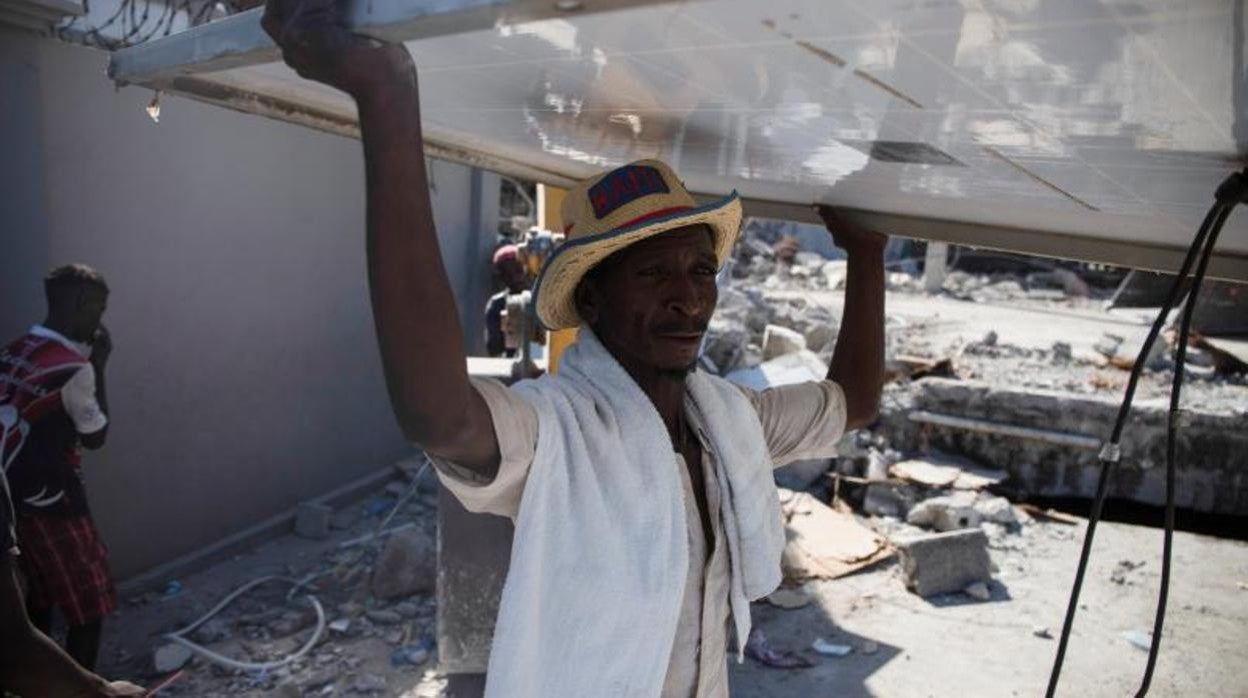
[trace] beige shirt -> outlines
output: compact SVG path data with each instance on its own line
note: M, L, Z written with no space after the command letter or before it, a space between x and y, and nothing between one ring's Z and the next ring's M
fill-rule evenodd
M689 567L676 634L664 684L662 698L718 698L728 696L726 653L728 636L730 568L720 513L721 495L711 448L703 442L703 476L712 527L712 550L708 548L687 467L680 467L685 496L689 551ZM538 419L535 410L518 394L491 379L472 379L490 409L501 454L499 471L491 482L454 464L433 459L443 483L469 510L515 518L538 440ZM845 428L846 412L843 391L834 382L820 381L773 388L760 392L742 389L755 405L775 467L806 459L832 457ZM706 429L691 399L685 399L686 414L695 434Z

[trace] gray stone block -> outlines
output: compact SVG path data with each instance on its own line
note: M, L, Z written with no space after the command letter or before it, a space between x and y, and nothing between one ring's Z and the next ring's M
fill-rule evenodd
M988 552L988 538L980 528L929 535L909 540L898 544L899 557L908 588L923 597L944 593L959 592L976 582L986 582L991 580L991 563Z
M314 540L323 540L329 537L333 509L325 504L306 502L300 504L296 511L295 530L297 535Z
M437 557L436 540L421 530L405 530L392 535L385 545L374 569L372 584L373 593L377 598L388 599L406 596L412 594L426 594L434 591L437 577Z

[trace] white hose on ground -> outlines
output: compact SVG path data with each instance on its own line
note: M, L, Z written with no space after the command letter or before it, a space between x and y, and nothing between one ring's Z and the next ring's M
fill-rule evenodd
M287 596L288 600L295 590L302 588L319 573L300 580L279 576L268 576L260 578L246 584L232 592L208 612L190 624L165 635L166 639L181 645L207 660L223 667L246 671L267 671L287 665L306 655L316 644L324 633L326 622L324 609L317 598L309 594L304 597L311 603L317 615L317 624L312 634L302 647L291 654L279 660L264 662L249 662L232 659L200 645L183 637L208 621L240 596L253 588L266 583L276 581L291 583L292 589Z
M166 639L181 645L207 660L224 667L246 671L267 671L287 665L306 655L317 644L327 625L324 610L317 597L309 594L304 597L311 603L317 615L317 624L312 634L302 647L282 659L266 662L249 662L232 659L189 640L185 636L212 618L240 596L253 588L272 581L288 582L293 586L285 598L292 599L296 591L305 587L313 580L330 573L331 570L322 570L308 575L298 580L280 576L267 576L252 581L233 591L209 611L189 625L164 635ZM427 454L422 465L407 492L400 498L371 534L362 543L377 538L406 502L417 492L419 480L431 463Z

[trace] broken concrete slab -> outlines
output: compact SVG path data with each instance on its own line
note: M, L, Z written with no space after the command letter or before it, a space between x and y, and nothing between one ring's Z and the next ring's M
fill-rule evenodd
M928 460L916 459L910 459L893 464L889 469L889 474L893 477L912 482L929 487L942 488L951 486L958 478L962 471L959 467L951 465L939 465Z
M786 520L786 544L782 558L785 574L790 580L833 579L845 575L889 557L893 552L884 539L863 525L851 514L836 511L807 493L778 488L783 513Z
M314 540L323 540L329 537L331 519L333 515L333 509L325 504L313 502L303 502L296 508L295 528L296 534L302 537Z
M986 582L991 580L991 563L988 552L988 538L982 530L971 529L929 535L900 542L897 548L907 587L920 596L926 597L938 594L962 591L976 582Z
M961 490L977 490L998 484L1007 478L1007 473L1002 470L994 470L981 467L966 459L939 453L930 453L922 456L901 461L890 466L889 471L891 476L916 483L927 487L938 488L950 487Z
M382 599L389 599L420 593L432 593L436 586L436 546L432 537L417 529L409 529L393 534L387 541L373 571L372 589L375 596Z

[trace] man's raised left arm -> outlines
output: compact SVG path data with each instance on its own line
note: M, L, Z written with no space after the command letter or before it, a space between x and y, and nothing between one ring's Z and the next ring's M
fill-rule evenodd
M884 375L884 299L885 293L883 256L888 237L847 221L830 207L822 206L817 209L837 245L848 253L844 308L838 337L827 378L840 386L844 394L846 410L846 430L862 428L874 422L878 415Z

